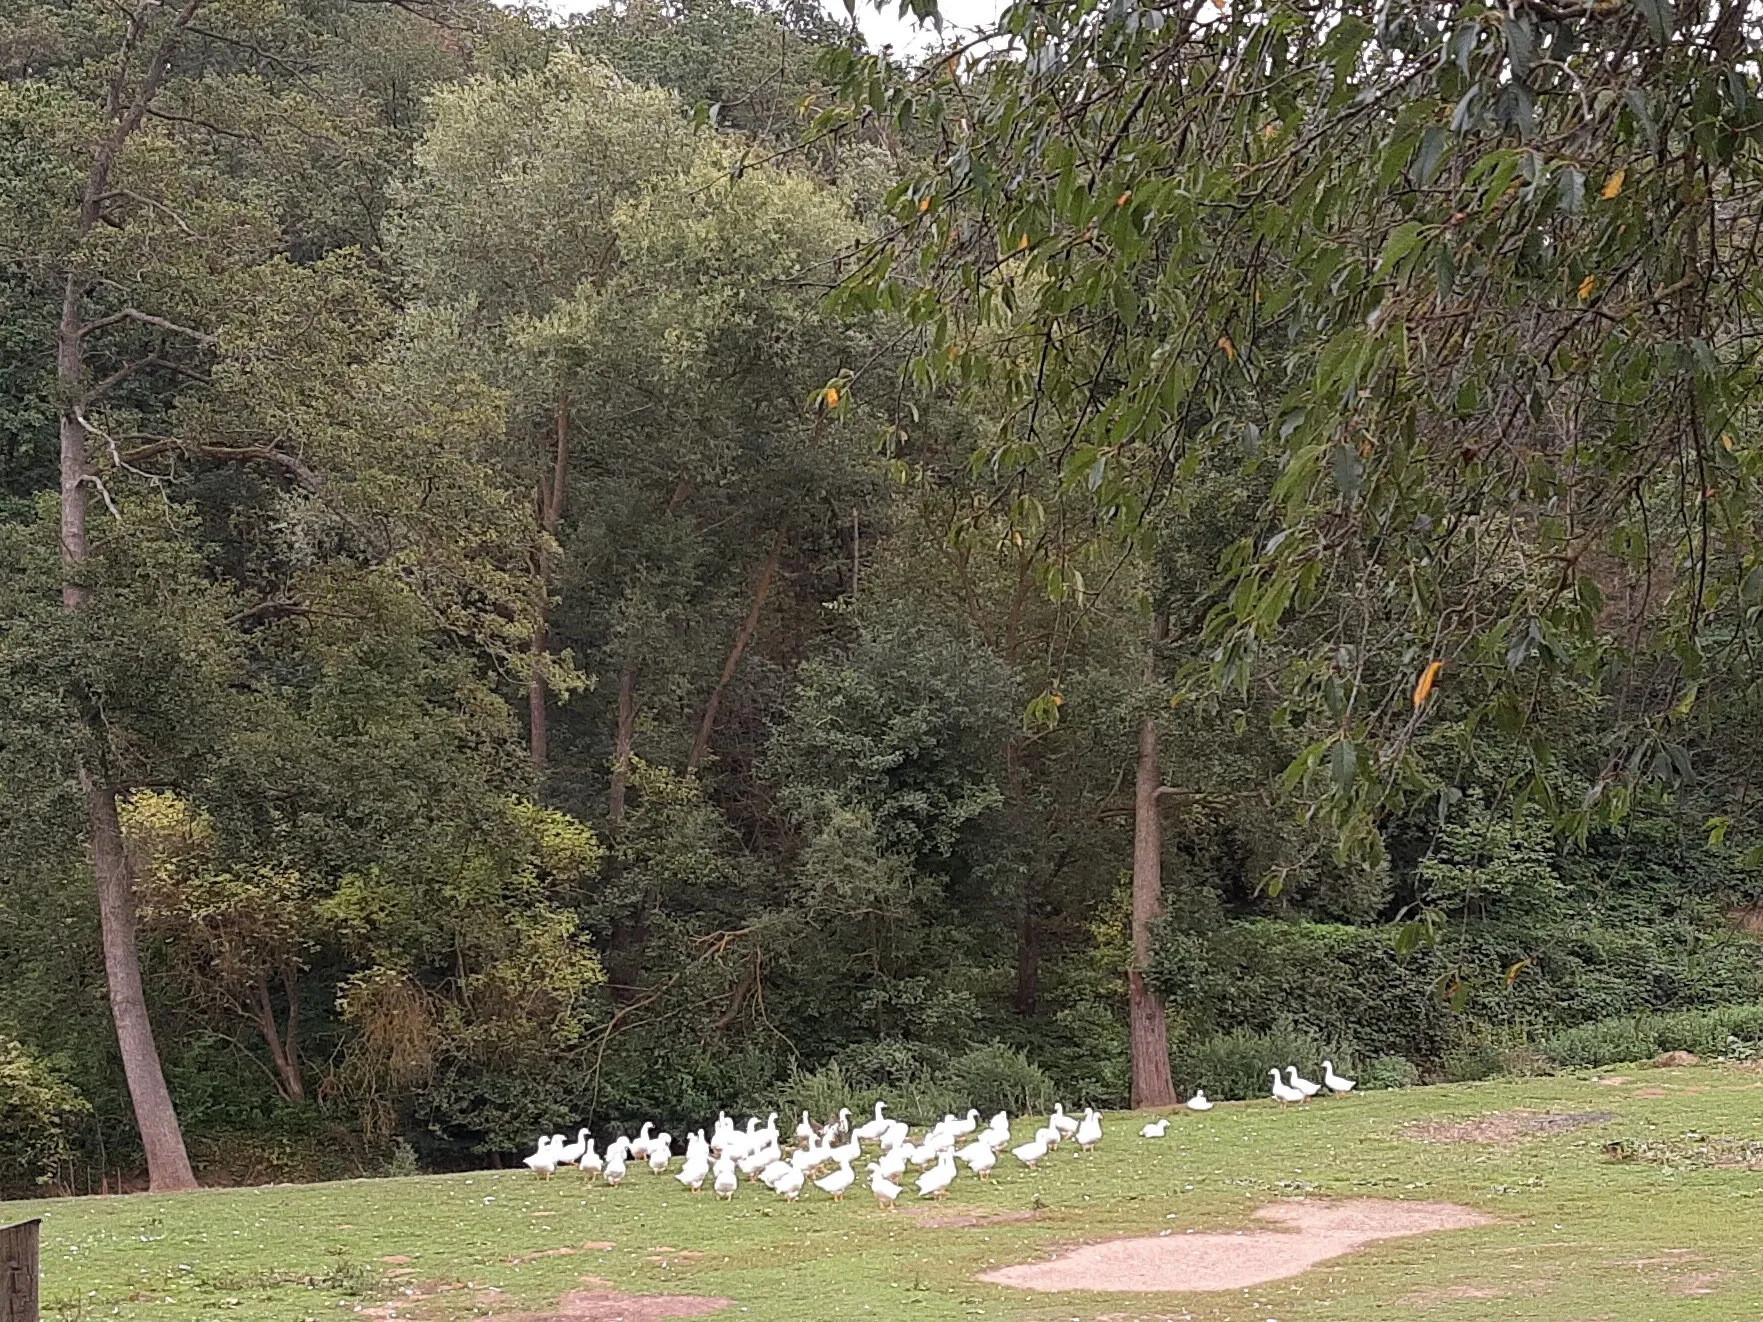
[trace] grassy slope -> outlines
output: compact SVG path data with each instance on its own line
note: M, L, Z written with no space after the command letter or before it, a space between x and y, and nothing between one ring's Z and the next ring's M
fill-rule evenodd
M616 1191L561 1176L546 1186L521 1172L0 1205L0 1224L44 1213L45 1319L232 1319L261 1322L343 1317L357 1300L384 1301L412 1282L465 1282L504 1293L454 1291L398 1316L456 1317L546 1303L580 1285L729 1295L740 1306L723 1315L789 1322L844 1318L1163 1319L1230 1322L1383 1316L1437 1319L1730 1319L1763 1315L1763 1173L1612 1163L1601 1154L1605 1142L1700 1133L1763 1139L1763 1072L1706 1069L1634 1072L1622 1086L1571 1078L1519 1080L1369 1094L1286 1109L1273 1103L1223 1104L1205 1117L1180 1113L1161 1143L1139 1139L1137 1118L1110 1115L1102 1151L1088 1160L1061 1151L1035 1175L1010 1162L988 1188L963 1174L944 1210L1046 1208L1036 1221L939 1230L877 1211L866 1194L839 1207L820 1195L793 1207L751 1184L730 1204L685 1196L675 1181L636 1172ZM1030 1295L971 1281L987 1265L1030 1260L1050 1245L1117 1234L1239 1227L1267 1199L1299 1193L1455 1200L1499 1217L1494 1227L1376 1244L1300 1277L1239 1293L1176 1296ZM1423 1144L1398 1136L1406 1122L1466 1118L1513 1107L1614 1113L1610 1122L1511 1146ZM408 1268L382 1265L390 1254L413 1258ZM540 1251L572 1247L577 1252L515 1260ZM380 1271L413 1274L382 1283Z

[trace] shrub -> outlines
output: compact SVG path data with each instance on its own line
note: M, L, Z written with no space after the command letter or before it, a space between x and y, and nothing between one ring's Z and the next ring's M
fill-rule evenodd
M59 1166L71 1158L69 1129L92 1111L86 1099L43 1061L14 1040L0 1036L0 1187L22 1190L52 1181Z
M1230 1027L1254 1033L1270 1033L1286 1022L1332 1042L1349 1043L1361 1052L1443 1057L1461 1026L1434 989L1441 969L1437 952L1423 949L1406 956L1397 954L1395 927L1361 928L1335 924L1256 919L1228 924L1202 938L1192 933L1168 932L1154 953L1150 980L1172 1005L1181 1006L1198 1027Z
M1397 1055L1386 1055L1374 1058L1359 1068L1356 1078L1357 1087L1366 1090L1374 1090L1417 1086L1420 1081L1419 1069L1407 1058Z
M1608 1019L1561 1031L1545 1039L1537 1048L1546 1059L1559 1068L1598 1068L1613 1064L1641 1060L1669 1051L1686 1051L1705 1056L1729 1054L1733 1042L1741 1045L1763 1041L1763 1003L1659 1014L1646 1014Z
M943 1077L951 1094L967 1100L964 1107L957 1101L957 1108L975 1107L986 1113L1004 1109L1014 1114L1048 1111L1053 1104L1055 1091L1051 1079L1023 1053L998 1043L992 1043L969 1051L952 1061Z
M771 1106L784 1116L794 1117L805 1111L819 1124L843 1109L850 1109L855 1115L873 1106L846 1076L839 1062L834 1061L811 1073L795 1067L769 1100Z
M1202 1087L1215 1099L1238 1100L1266 1096L1270 1085L1269 1070L1296 1064L1301 1071L1316 1071L1325 1056L1344 1063L1344 1056L1333 1055L1319 1037L1285 1020L1264 1033L1245 1029L1183 1041L1171 1053L1172 1074L1179 1089L1189 1092Z

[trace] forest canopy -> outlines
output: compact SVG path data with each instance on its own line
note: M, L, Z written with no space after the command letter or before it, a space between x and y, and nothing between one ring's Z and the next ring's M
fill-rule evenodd
M1763 601L1756 383L1762 11L1749 3L1016 3L981 38L877 53L816 5L751 0L624 0L570 20L468 0L148 3L22 0L0 22L0 1189L90 1189L137 1169L163 1189L275 1167L290 1177L496 1161L552 1129L774 1105L829 1110L889 1092L903 1109L1166 1102L1196 1085L1240 1097L1298 1052L1325 1052L1372 1087L1581 1063L1639 1015L1704 1015L1715 1051L1763 1015L1753 659Z

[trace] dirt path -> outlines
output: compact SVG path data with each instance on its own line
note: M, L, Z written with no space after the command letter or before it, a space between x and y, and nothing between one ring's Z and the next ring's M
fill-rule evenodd
M1172 1233L1157 1237L1124 1239L1079 1247L1048 1261L1003 1268L983 1274L980 1280L1039 1291L1094 1291L1141 1292L1233 1290L1295 1275L1375 1241L1490 1224L1493 1219L1471 1209L1448 1204L1364 1199L1332 1201L1290 1200L1260 1208L1255 1215L1291 1229L1226 1233Z

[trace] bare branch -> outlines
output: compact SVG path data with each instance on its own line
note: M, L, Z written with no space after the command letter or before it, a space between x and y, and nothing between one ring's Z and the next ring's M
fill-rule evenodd
M97 490L110 513L119 523L122 517L118 508L107 488L99 476L88 472L80 480L91 485Z
M166 204L157 200L127 189L119 189L110 192L95 200L94 205L101 207L108 202L118 199L128 199L166 215L188 237L196 237L195 232L187 222L174 210Z
M158 316L131 307L82 325L76 334L82 339L91 333L125 321L133 321L166 330L189 338L206 345L212 345L218 342L216 337Z

